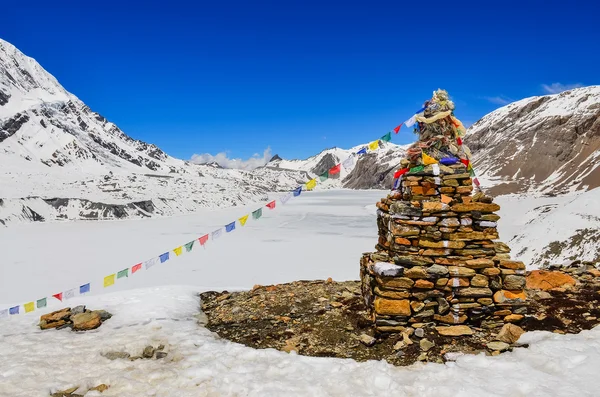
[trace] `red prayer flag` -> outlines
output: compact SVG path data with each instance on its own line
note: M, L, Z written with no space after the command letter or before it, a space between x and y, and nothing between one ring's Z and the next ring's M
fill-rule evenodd
M398 178L409 171L408 167L403 169L401 169L395 172L394 177L394 178Z
M202 246L208 241L209 235L207 234L203 236L202 236L198 239L200 243Z
M337 164L337 165L333 167L329 170L329 176L337 174L341 171L341 164Z
M142 264L141 263L134 265L132 268L132 269L131 273L133 274L139 270L141 270Z
M478 178L474 178L473 181L478 188L480 186L480 182L479 182Z
M467 168L469 165L470 161L467 159L460 159L461 163L463 163Z
M462 145L462 139L459 137L457 137L457 141L458 145Z
M395 126L394 130L396 134L399 133L400 129L401 129L401 125L400 125L396 127Z
M57 294L51 295L57 299L62 302L62 297L63 293L62 292Z
M269 208L272 209L274 209L276 205L276 201L274 199L273 201L265 205Z

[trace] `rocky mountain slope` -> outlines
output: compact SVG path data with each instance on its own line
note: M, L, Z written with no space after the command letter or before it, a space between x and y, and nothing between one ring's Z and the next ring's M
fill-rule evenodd
M466 141L475 155L475 166L477 171L494 186L490 193L501 194L523 192L538 192L548 194L558 194L581 190L589 190L600 186L600 86L590 86L569 90L559 94L527 98L507 105L487 115L469 128Z

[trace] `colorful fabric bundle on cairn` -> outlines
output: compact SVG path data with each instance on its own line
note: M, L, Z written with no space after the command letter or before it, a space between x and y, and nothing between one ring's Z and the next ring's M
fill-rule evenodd
M497 222L500 217L494 213L501 208L480 191L472 196L473 182L468 149L461 143L464 129L451 113L454 108L445 91L438 90L430 101L425 103L423 116L416 116L419 141L413 145L396 176L395 189L377 204L379 238L375 253L365 253L361 260L362 292L377 330L381 332L401 332L405 326L414 323L432 322L448 324L470 324L491 328L502 326L506 322L520 322L527 309L525 286L525 264L510 259L508 245L498 241Z

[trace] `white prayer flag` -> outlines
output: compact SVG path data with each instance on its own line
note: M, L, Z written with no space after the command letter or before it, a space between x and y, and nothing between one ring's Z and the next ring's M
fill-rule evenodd
M0 310L0 319L4 318L8 318L9 316L9 310L7 309L3 309L5 310Z
M157 259L159 258L153 258L144 262L144 267L147 269L151 268L153 266L158 262Z
M439 176L440 172L439 164L437 163L433 164L432 163L433 174L437 176L438 174Z
M354 158L353 156L349 156L342 164L342 166L346 169L347 169L351 168L354 164Z
M70 299L74 297L75 295L75 289L71 289L64 291L63 295L63 299Z
M219 238L221 236L222 232L222 228L216 230L211 233L212 237L213 240Z
M413 126L416 122L417 113L409 119L405 122L405 124L408 128L409 127Z
M293 193L291 192L288 193L279 200L283 203L281 204L286 204L293 195Z

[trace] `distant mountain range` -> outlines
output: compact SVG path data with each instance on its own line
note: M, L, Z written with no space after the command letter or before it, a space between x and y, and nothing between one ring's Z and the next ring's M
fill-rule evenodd
M171 157L154 145L133 139L66 90L33 59L24 55L12 45L0 39L0 225L16 222L165 216L195 211L199 208L233 206L251 202L267 200L269 193L289 191L326 171L360 149L362 145L346 150L332 147L306 160L286 160L276 155L264 166L251 171L223 168L216 164L196 164ZM495 195L518 193L530 198L559 196L566 193L589 191L588 193L529 210L532 217L522 230L536 226L536 233L546 225L540 219L562 220L562 211L578 219L564 235L556 236L558 243L576 239L565 252L574 252L595 238L600 222L600 210L578 211L574 201L596 204L600 183L600 85L569 90L560 94L523 99L492 112L469 128L466 141L475 155L475 168L488 192ZM394 172L408 147L382 142L379 150L362 156L350 167L321 184L317 188L390 189ZM550 241L543 240L527 254L527 239L515 232L514 242L532 260L540 261ZM591 232L578 231L578 224L585 224Z

